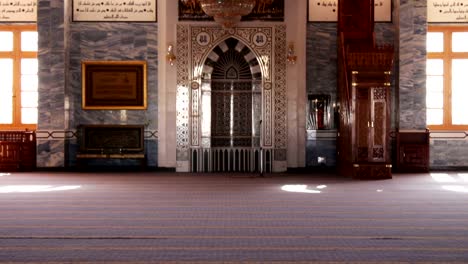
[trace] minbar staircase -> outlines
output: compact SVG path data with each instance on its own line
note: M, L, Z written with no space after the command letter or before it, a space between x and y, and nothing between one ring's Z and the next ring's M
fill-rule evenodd
M344 6L344 10L340 10L340 18L347 18L354 17L358 21L349 26L343 19L339 20L339 35L338 88L340 103L340 122L337 146L338 169L340 173L358 179L380 179L391 178L390 130L391 108L391 93L394 52L393 46L387 45L379 46L375 44L373 29L373 1L365 0L359 0L359 5L363 6L370 5L368 9L350 9ZM370 13L362 14L368 10Z

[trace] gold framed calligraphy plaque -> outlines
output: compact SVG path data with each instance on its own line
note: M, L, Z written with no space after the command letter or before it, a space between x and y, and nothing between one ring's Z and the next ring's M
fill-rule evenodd
M114 0L110 1L96 0L72 0L72 20L75 22L157 22L157 0Z
M135 110L147 108L147 65L146 61L82 61L82 108L90 110L105 110L122 109Z

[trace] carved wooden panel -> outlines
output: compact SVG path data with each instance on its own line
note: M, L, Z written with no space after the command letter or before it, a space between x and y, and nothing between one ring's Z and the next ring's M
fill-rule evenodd
M0 131L0 170L11 171L15 171L19 170L24 171L30 171L36 168L36 131Z
M397 170L401 172L413 172L417 171L426 172L429 170L429 135L430 135L428 130L422 131L401 131L397 133L397 151L398 155L397 164Z
M356 131L356 142L358 154L357 157L358 161L368 161L369 157L369 153L368 149L369 147L370 111L370 105L369 90L364 88L356 88L356 100L355 105L356 117L355 121Z
M353 166L352 173L352 177L356 179L368 180L377 179L388 179L392 178L391 166L389 165L376 165L371 163L369 164L361 164Z
M374 25L374 0L355 0L351 1L347 0L339 0L338 17L338 25L339 31L344 33L348 38L370 39L373 37Z
M388 87L374 87L366 82L366 76L372 76L370 80L373 85L374 80L373 76L366 73L362 72L354 72L353 81L360 80L360 82L353 82L352 87L353 100L351 112L355 112L351 120L352 135L351 140L353 148L353 156L351 160L356 165L364 165L369 166L374 163L375 168L358 169L362 173L379 173L378 167L384 167L390 164L389 158L390 158L388 147L389 135L389 103L388 101L390 97ZM387 169L383 169L385 175Z

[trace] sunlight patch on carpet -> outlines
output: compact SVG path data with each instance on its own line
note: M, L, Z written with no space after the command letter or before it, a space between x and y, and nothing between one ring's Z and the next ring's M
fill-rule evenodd
M458 173L458 175L463 181L468 182L468 173Z
M28 193L43 192L64 191L73 190L81 188L82 187L77 185L75 186L63 186L41 185L10 185L8 186L0 186L0 193Z
M280 188L284 191L288 192L305 193L311 193L318 194L322 192L318 190L316 190L308 189L308 185L284 185ZM323 188L322 189L324 188L323 185L319 185ZM318 185L317 187L319 187Z
M468 187L463 185L460 185L468 181L468 174L466 173L459 173L455 176L450 175L447 173L431 173L431 177L437 182L444 183L459 183L456 185L444 185L443 184L442 189L449 191L463 193L468 193Z
M437 182L456 182L456 179L452 176L446 173L430 173L431 177Z
M445 190L456 192L467 193L468 193L468 188L466 186L456 185L446 185L441 187Z

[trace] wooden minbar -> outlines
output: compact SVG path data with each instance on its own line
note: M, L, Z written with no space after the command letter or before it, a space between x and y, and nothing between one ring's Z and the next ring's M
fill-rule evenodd
M361 0L355 1L339 0L338 33L338 94L340 106L340 119L338 132L337 147L338 169L340 173L358 179L383 179L392 178L392 165L390 151L391 88L394 54L393 46L387 45L376 45L374 35L374 0Z

